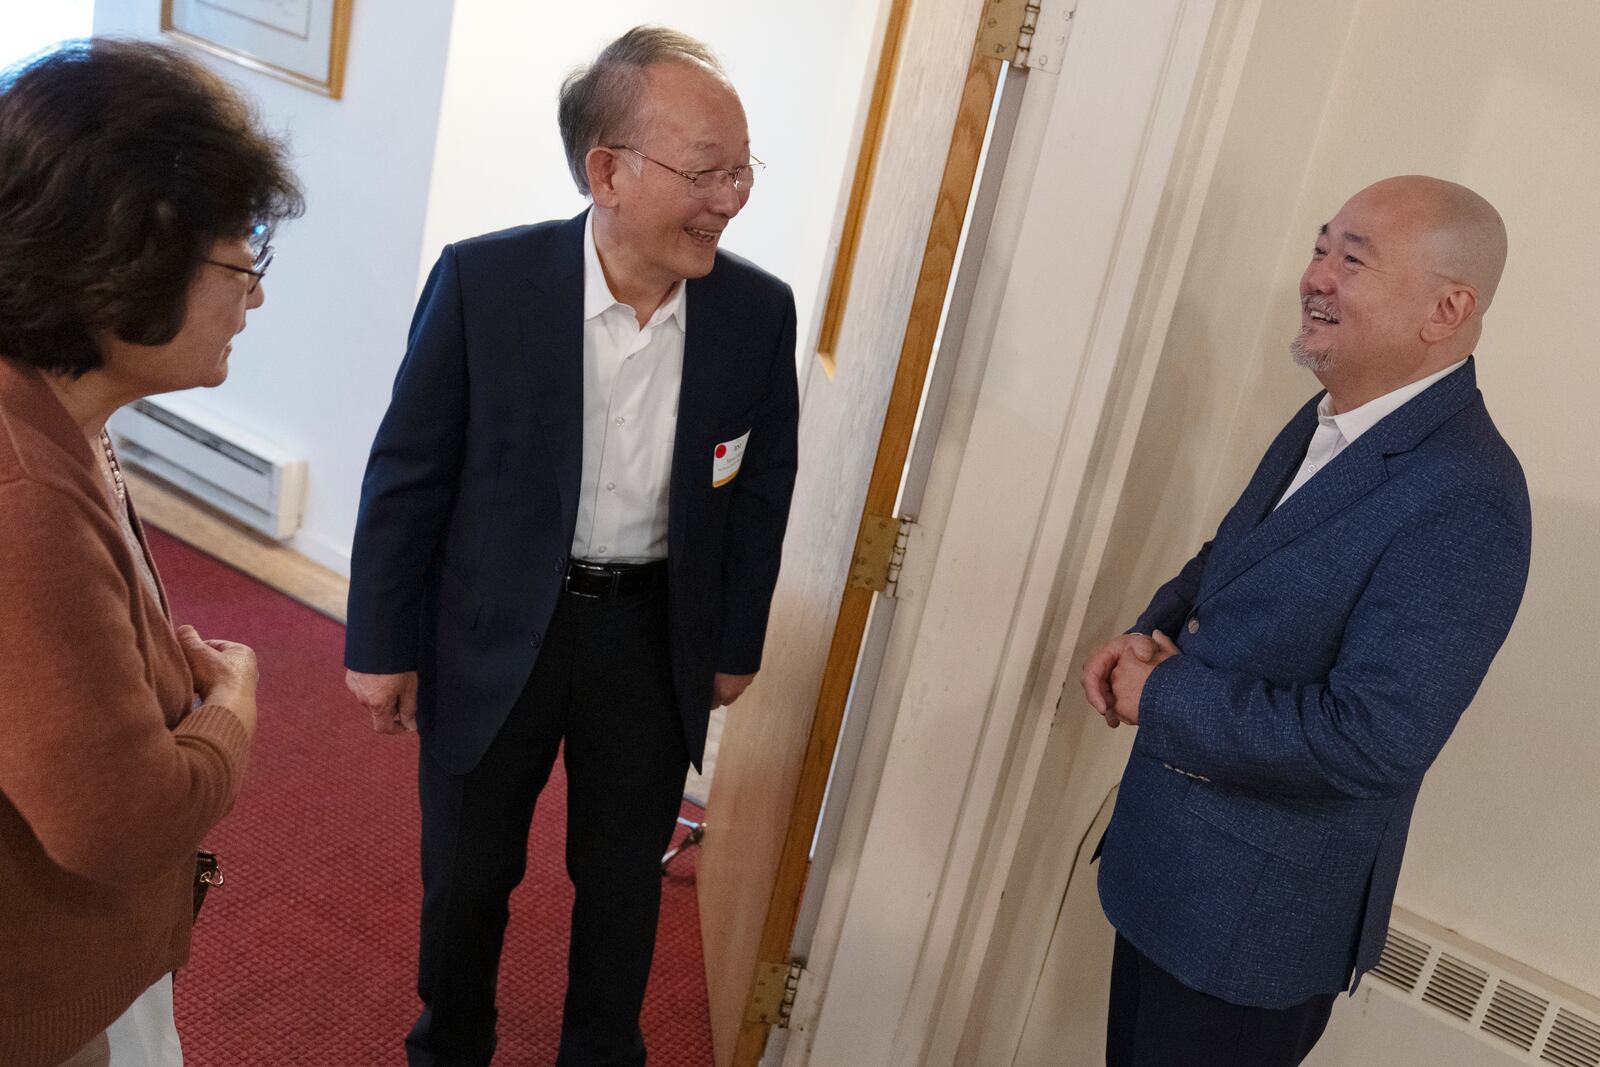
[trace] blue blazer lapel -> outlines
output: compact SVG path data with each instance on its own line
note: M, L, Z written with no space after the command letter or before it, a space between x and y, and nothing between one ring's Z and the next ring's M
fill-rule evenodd
M1261 560L1366 496L1387 479L1387 456L1411 450L1476 396L1474 366L1470 360L1464 368L1440 381L1378 423L1341 452L1336 459L1301 487L1291 498L1243 533L1242 538L1214 558L1202 582L1201 601ZM1275 442L1235 511L1242 517L1260 515L1274 503L1298 467L1316 422L1316 399L1303 408Z
M525 297L516 303L521 338L520 361L534 414L554 468L565 529L574 529L582 475L583 385L584 213L562 225L551 240L527 259Z
M1227 554L1214 577L1210 575L1202 590L1202 597L1209 595L1272 553L1362 498L1383 482L1387 477L1383 454L1364 435L1349 446L1331 463L1303 486L1287 501L1260 521L1233 551Z

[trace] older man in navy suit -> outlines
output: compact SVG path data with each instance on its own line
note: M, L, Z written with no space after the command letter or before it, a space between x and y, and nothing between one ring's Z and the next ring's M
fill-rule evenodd
M620 38L562 87L559 120L573 177L594 206L579 217L486 235L447 247L428 280L366 474L353 556L346 663L349 683L381 733L419 730L424 892L418 989L425 1007L405 1043L411 1065L487 1065L496 1047L496 979L511 890L523 877L532 808L561 746L567 778L567 868L575 890L560 1065L644 1064L638 1017L651 965L660 898L659 860L671 837L687 767L700 761L710 709L733 702L757 673L796 468L795 308L787 285L718 247L723 230L748 200L757 169L739 99L705 46L677 32L641 26Z
M1461 185L1410 175L1381 181L1357 194L1321 230L1301 281L1302 327L1291 354L1325 386L1282 430L1211 541L1156 595L1132 629L1093 652L1083 670L1084 693L1108 724L1140 727L1100 853L1101 905L1117 931L1106 1053L1110 1067L1273 1067L1300 1063L1323 1032L1334 998L1378 962L1413 808L1423 778L1478 688L1516 615L1528 573L1531 523L1527 489L1517 460L1492 423L1475 383L1473 352L1505 261L1506 230L1491 204Z

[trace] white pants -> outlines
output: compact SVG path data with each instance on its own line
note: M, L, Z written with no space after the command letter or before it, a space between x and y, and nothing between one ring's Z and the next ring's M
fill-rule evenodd
M173 1015L172 976L169 974L151 986L109 1027L58 1067L182 1067L183 1059Z
M109 1067L182 1067L183 1057L173 1013L173 980L170 973L148 988L106 1031L110 1047Z

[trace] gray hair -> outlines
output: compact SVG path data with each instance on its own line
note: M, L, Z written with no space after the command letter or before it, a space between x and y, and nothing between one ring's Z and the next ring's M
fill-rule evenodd
M645 73L650 66L666 62L680 62L698 66L725 80L725 72L707 45L679 31L658 26L636 26L606 46L592 64L574 71L564 81L558 95L558 123L569 168L581 194L590 195L585 158L596 145L626 143L639 139Z

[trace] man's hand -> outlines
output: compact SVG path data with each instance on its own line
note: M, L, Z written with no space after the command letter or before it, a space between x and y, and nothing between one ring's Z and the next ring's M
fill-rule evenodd
M1111 669L1112 714L1120 723L1138 725L1142 692L1149 676L1158 665L1171 657L1181 654L1173 642L1159 630L1154 630L1149 640L1155 649L1152 655L1133 654L1121 657ZM1118 725L1108 719L1111 725Z
M1120 635L1095 650L1086 662L1082 670L1081 683L1088 702L1105 720L1109 727L1114 728L1122 724L1115 711L1115 696L1112 683L1113 672L1124 659L1148 663L1153 660L1157 652L1157 646L1152 638L1142 634L1133 633Z
M370 713L372 729L377 733L394 734L417 730L416 721L418 678L416 671L393 674L369 674L347 669L346 680L347 687Z
M714 674L712 709L733 704L755 678L755 674L734 675L718 672Z

